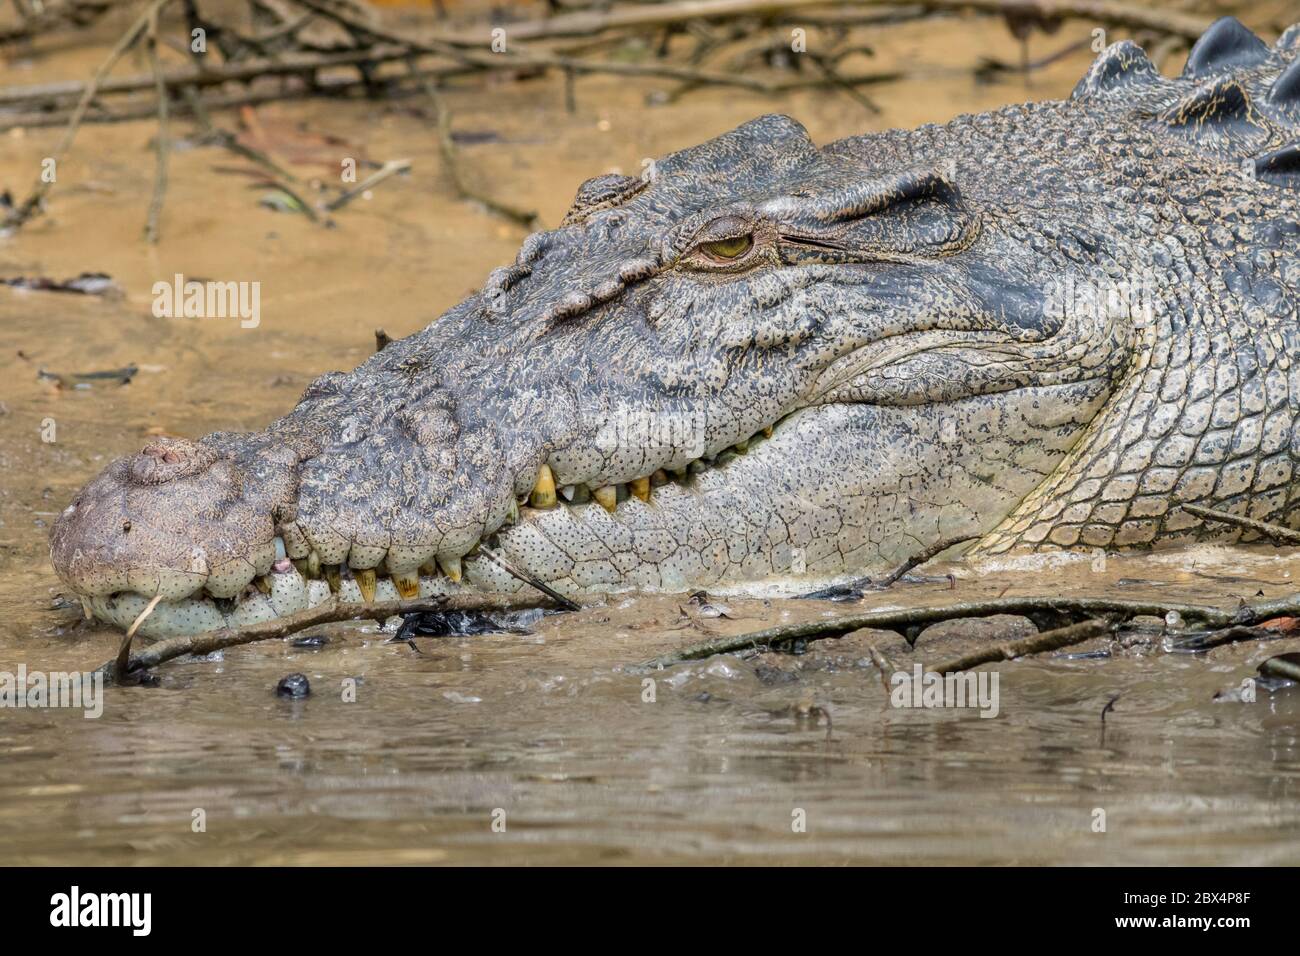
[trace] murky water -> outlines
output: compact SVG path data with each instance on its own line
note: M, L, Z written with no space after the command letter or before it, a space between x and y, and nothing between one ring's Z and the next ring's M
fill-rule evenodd
M813 645L807 654L716 658L653 674L653 702L636 664L688 643L846 610L838 605L725 599L731 617L705 618L676 598L638 598L543 621L531 633L386 645L371 625L328 627L325 646L255 645L161 667L158 687L110 690L98 720L67 711L0 710L0 844L5 862L192 863L857 861L887 863L1272 863L1300 861L1300 693L1260 694L1257 703L1214 703L1269 655L1297 649L1296 639L1239 645L1196 656L1163 652L1161 638L1099 657L1038 659L998 666L999 712L891 708L862 635ZM429 121L416 100L396 104L323 102L259 108L260 142L306 178L336 178L342 159L412 159L413 170L338 213L333 230L261 206L241 161L216 148L177 150L158 247L140 241L152 176L151 123L87 128L61 171L49 214L0 245L0 276L109 273L125 292L119 299L0 291L0 671L90 669L114 654L119 636L52 605L59 588L46 556L47 523L110 458L138 450L148 435L259 427L288 408L308 381L325 370L351 368L371 352L376 325L397 336L418 329L514 255L522 230L452 196ZM556 224L580 180L691 144L774 107L747 94L700 91L662 108L644 105L649 84L580 79L575 113L566 112L558 83L498 84L449 92L467 170L479 186ZM1090 59L1084 49L1022 81L976 85L968 69L981 55L1014 61L1019 53L996 22L955 20L891 27L862 69L918 68L918 80L869 89L880 116L835 93L798 94L780 103L822 142L870 128L913 125L1032 96L1065 95ZM956 579L904 585L865 600L868 606L1067 591L1225 603L1294 591L1300 559L1264 547L1068 562L941 567ZM150 287L174 275L261 282L261 323L153 318ZM1008 632L1008 622L960 625L923 635L914 653L898 640L881 644L897 667L933 663ZM3 186L22 194L58 131L32 130L1 139ZM98 58L79 50L6 68L3 83L63 78ZM58 390L37 375L139 367L131 384ZM275 697L276 681L292 671L308 675L314 694L298 702ZM1088 35L1078 23L1032 43L1037 57Z

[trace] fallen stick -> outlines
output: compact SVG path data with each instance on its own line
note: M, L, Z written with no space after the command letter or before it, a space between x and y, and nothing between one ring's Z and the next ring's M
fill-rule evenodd
M1260 533L1275 541L1292 544L1300 544L1300 532L1280 525L1237 515L1217 509L1198 505L1185 504L1180 506L1185 511L1200 518L1239 526Z
M537 212L530 210L524 210L499 201L476 189L467 182L461 170L457 151L451 132L451 115L437 89L429 79L415 76L434 109L440 150L448 176L459 196L479 203L488 209L526 228L532 228L537 219Z
M639 5L602 11L586 11L557 15L544 19L504 25L508 41L588 36L608 30L635 27L665 27L695 20L717 21L747 17L769 18L793 14L806 9L892 7L890 0L686 0L679 2ZM1109 0L925 0L920 5L929 10L971 10L991 14L1031 15L1041 18L1069 18L1094 20L1134 29L1147 29L1197 40L1213 19L1180 12L1147 8ZM466 47L486 46L488 39L486 29L475 31L440 31L431 35L431 40Z
M324 209L328 212L333 212L343 207L359 196L394 175L409 171L412 165L409 159L387 161L380 169L352 188L324 205Z
M932 560L940 554L950 549L978 539L978 535L972 536L968 535L942 540L909 557L892 571L877 580L869 576L861 577L842 585L836 585L797 596L802 600L814 599L861 598L864 591L878 591L890 588L910 572Z
M1057 628L1065 622L1075 623L1094 618L1113 617L1120 621L1139 616L1164 617L1172 611L1188 622L1199 623L1210 629L1259 623L1276 617L1300 616L1300 593L1289 597L1230 608L1159 601L1084 597L1066 598L1013 597L926 607L866 611L774 627L691 646L646 663L645 668L656 669L720 654L788 643L795 640L817 640L837 637L864 628L918 632L924 627L941 621L1006 614L1027 617L1040 627Z
M555 606L549 600L497 595L461 594L440 597L378 602L367 604L344 604L332 597L320 605L285 617L240 628L227 628L162 640L132 654L124 667L117 661L108 661L95 671L104 674L106 683L137 683L143 671L182 656L209 654L229 647L282 638L316 625L357 620L383 621L392 616L419 611L450 610L471 610L494 611Z
M170 149L168 117L168 93L162 79L162 69L157 50L159 9L154 8L148 21L146 51L156 85L158 129L155 142L156 148L156 163L154 188L147 215L145 229L146 242L156 245L160 234L160 219L167 186L168 154Z
M1274 657L1263 662L1259 667L1259 671L1269 676L1278 677L1300 682L1300 666L1279 657Z
M1021 657L1060 649L1078 644L1111 632L1115 622L1113 617L1096 617L1063 627L1046 631L1023 639L989 646L927 669L937 674L946 674L971 669L986 663L1011 660Z

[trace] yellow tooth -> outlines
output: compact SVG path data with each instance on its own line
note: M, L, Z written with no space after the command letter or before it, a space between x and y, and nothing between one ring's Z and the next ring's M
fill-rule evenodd
M445 558L439 555L437 562L439 566L450 580L454 583L460 583L462 578L462 565L460 557L451 557Z
M593 490L592 495L595 500L608 512L613 513L617 505L617 486L607 485Z
M258 589L264 594L269 596L272 590L272 586L268 576L260 575L254 578L254 583Z
M763 433L766 438L771 438L774 430L774 426L768 426L763 429Z
M644 502L649 502L651 495L651 489L649 476L632 480L629 484L629 492Z
M81 603L85 620L89 621L93 619L93 613L89 601L84 598L80 598Z
M321 571L328 583L331 592L336 595L340 592L341 586L341 574L340 565L336 564L321 564Z
M517 524L520 518L519 505L517 500L512 499L508 513L505 519L504 523L509 524Z
M534 487L530 496L530 503L534 508L543 509L549 509L555 507L557 503L555 482L553 473L548 464L543 463L540 467Z
M307 556L307 570L305 574L308 578L315 580L320 578L322 565L320 558L319 553L314 550Z
M742 455L747 454L749 447L749 440L747 439L736 443L733 447L737 453Z
M413 599L419 597L419 579L417 575L413 573L406 573L404 574L394 574L392 577L393 582L400 596L404 599Z
M373 569L354 569L354 576L364 601L369 604L374 601L377 587L377 572Z

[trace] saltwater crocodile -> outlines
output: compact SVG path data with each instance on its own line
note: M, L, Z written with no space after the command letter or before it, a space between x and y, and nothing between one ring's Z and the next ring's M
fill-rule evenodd
M101 472L63 513L52 530L52 563L95 615L125 626L155 594L162 598L141 632L158 635L272 618L327 600L332 589L351 601L527 587L490 557L565 594L706 587L795 577L806 582L887 567L945 540L979 534L976 551L1143 546L1243 533L1180 509L1195 502L1266 520L1295 523L1300 331L1300 25L1269 47L1234 19L1220 20L1196 43L1180 78L1163 78L1137 45L1122 41L1103 51L1068 101L1019 105L913 130L865 134L817 148L793 119L769 115L655 163L647 176L602 175L583 184L560 228L528 236L514 264L490 274L483 289L416 334L390 344L353 372L319 377L287 416L255 434L217 433L196 441L161 439Z

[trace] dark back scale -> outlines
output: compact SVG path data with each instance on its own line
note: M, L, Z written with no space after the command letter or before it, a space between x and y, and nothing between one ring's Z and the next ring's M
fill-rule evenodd
M1271 48L1232 18L1215 23L1195 45L1180 78L1164 79L1137 45L1119 42L1103 52L1076 88L1070 104L1086 112L1113 111L1114 124L1139 124L1152 131L1168 165L1193 160L1213 178L1192 188L1185 182L1170 195L1153 195L1134 182L1138 202L1153 202L1163 214L1146 240L1152 267L1162 274L1152 346L1134 351L1138 359L1105 409L1058 468L976 548L989 554L1028 544L1037 548L1129 546L1225 535L1224 524L1204 522L1178 507L1192 502L1294 527L1299 524L1300 324L1296 313L1300 275L1300 26L1292 27ZM1229 537L1256 537L1252 532L1228 531Z

